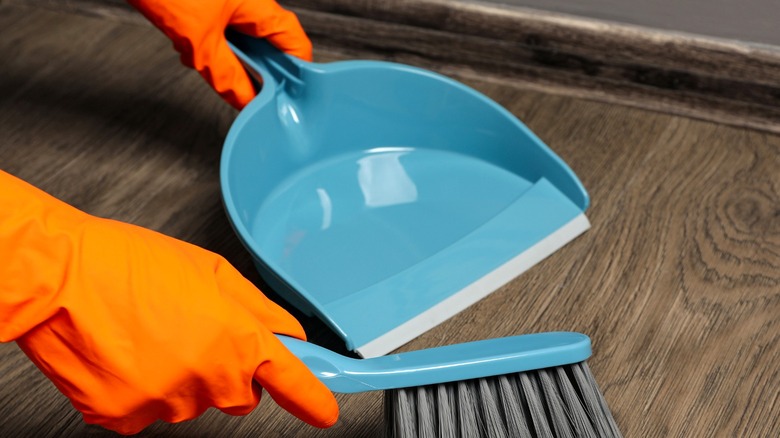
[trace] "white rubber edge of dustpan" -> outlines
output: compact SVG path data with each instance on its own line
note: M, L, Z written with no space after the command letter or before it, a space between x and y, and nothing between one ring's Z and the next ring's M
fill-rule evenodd
M537 243L488 274L420 314L382 335L354 350L362 357L367 358L385 355L436 326L480 300L501 287L547 257L590 228L590 224L585 214L581 214Z

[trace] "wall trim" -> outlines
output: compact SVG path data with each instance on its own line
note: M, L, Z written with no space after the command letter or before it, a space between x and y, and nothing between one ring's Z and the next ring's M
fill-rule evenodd
M318 50L331 52L345 58L380 58L417 65L463 79L474 78L676 114L733 125L744 126L780 133L780 48L664 31L503 5L458 1L424 0L281 0L283 4L296 12ZM145 21L121 0L3 0L2 4L20 4L82 13L140 23Z

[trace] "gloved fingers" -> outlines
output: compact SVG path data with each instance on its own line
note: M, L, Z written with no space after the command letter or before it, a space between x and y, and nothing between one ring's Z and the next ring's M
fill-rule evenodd
M199 403L195 400L187 398L182 400L150 400L134 412L115 417L111 417L82 413L84 423L95 424L123 435L136 435L159 420L169 423L178 423L194 419L200 416L211 406L207 403Z
M216 278L218 286L223 294L230 296L236 303L255 317L260 325L274 333L282 334L304 340L306 339L306 335L300 323L287 311L264 295L258 288L242 275L225 258L219 257L216 269Z
M241 415L251 412L260 400L260 389L253 383L258 358L263 356L257 333L262 330L255 317L227 296L218 301L211 300L213 313L222 317L202 320L205 326L215 325L220 334L204 345L165 341L155 346L158 336L142 335L140 339L123 339L119 336L97 336L97 330L76 331L74 324L83 328L83 314L63 312L19 338L17 343L27 355L82 414L84 421L127 435L135 434L158 420L175 423L196 418L212 406L234 415ZM108 349L106 342L126 347L137 344L131 351L123 353L125 348ZM177 335L193 336L191 329ZM176 327L168 327L169 331L176 332ZM209 336L196 336L204 341ZM195 297L209 298L203 294Z
M256 95L256 91L247 73L239 60L229 47L224 36L221 32L203 40L202 45L193 52L193 66L221 97L235 108L240 109L247 105Z
M95 372L83 358L82 346L77 343L63 342L65 337L61 330L54 328L51 323L43 323L16 341L21 349L70 401L74 408L80 412L85 422L98 425L124 435L136 434L156 421L158 417L157 412L153 411L147 403L136 405L139 400L137 394L122 387L107 388L101 380L101 372Z
M222 396L213 397L211 402L214 407L229 415L238 416L246 415L252 412L261 400L261 390L253 382L252 377L247 378L235 384L226 386L220 385L217 387ZM249 362L233 363L233 370L240 368L248 371L250 368ZM246 377L248 373L240 373Z
M242 416L247 415L252 412L259 402L261 398L261 391L257 385L251 385L251 389L254 394L255 400L254 404L248 404L228 406L214 406L224 413L234 416Z
M248 35L266 39L277 48L286 53L307 61L312 61L312 45L297 17L294 13L283 8L273 0L244 0L238 5L229 22L229 26Z
M255 373L255 379L269 394L277 404L298 418L315 427L326 428L332 426L337 421L339 413L338 405L334 396L326 386L316 378L300 359L296 358L271 332L267 332L263 343L265 351L268 351L268 358L259 365Z
M134 435L139 433L154 423L163 416L159 411L165 409L162 407L151 406L147 404L140 410L136 412L115 417L110 417L82 412L82 416L85 423L90 424L95 424L123 435ZM196 418L202 411L187 418L182 418L177 421L179 422L187 419ZM176 421L165 420L171 422L178 422Z
M147 421L129 421L126 419L107 419L83 414L82 416L85 423L97 425L115 432L126 436L138 434L147 427L154 423L155 420Z

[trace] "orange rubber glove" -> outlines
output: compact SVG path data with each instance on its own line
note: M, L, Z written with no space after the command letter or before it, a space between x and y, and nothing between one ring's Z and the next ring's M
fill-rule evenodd
M297 18L293 13L284 9L273 0L128 0L129 4L136 8L173 41L175 49L181 54L181 60L185 65L196 69L217 92L229 103L239 109L249 103L256 93L248 76L238 59L231 51L225 38L225 29L229 27L249 35L264 38L280 50L308 61L312 60L312 46Z
M212 406L232 415L248 414L259 402L261 385L279 405L306 422L319 427L330 427L337 419L338 409L334 396L272 333L280 333L304 339L303 329L292 316L264 296L220 256L190 244L133 225L90 216L0 170L0 341L14 341L83 415L84 420L126 434L136 433L158 419L173 423L194 418Z

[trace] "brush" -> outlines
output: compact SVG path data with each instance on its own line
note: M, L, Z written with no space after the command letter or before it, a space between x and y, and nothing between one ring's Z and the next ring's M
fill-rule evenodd
M335 393L350 393L385 390L385 424L389 438L424 437L457 438L490 437L622 437L615 421L585 361L591 354L591 341L586 335L569 332L550 332L491 339L395 354L367 359L356 359L344 356L313 344L283 336L278 336L292 352L303 361L314 374Z

